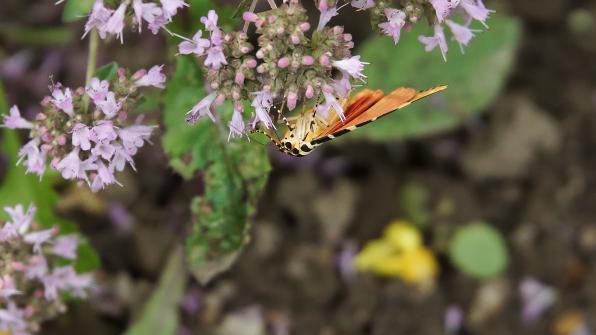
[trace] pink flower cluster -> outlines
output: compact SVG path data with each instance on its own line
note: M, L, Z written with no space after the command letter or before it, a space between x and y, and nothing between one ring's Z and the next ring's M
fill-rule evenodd
M13 129L29 129L31 140L20 149L18 163L26 166L26 173L35 173L41 178L45 172L48 159L52 168L59 171L64 179L84 182L95 192L111 184L121 185L116 179L114 173L123 170L127 163L135 170L135 166L132 158L150 137L154 127L140 124L126 125L127 116L135 106L139 88L148 86L163 88L166 79L161 66L155 66L148 71L141 70L129 77L123 68L118 71L118 78L111 83L97 78L92 79L88 87L75 90L63 87L59 84L50 87L52 95L45 98L42 102L44 111L37 115L33 123L21 117L19 110L16 106L12 107L9 115L4 115L4 126ZM85 99L92 101L96 109L85 110Z
M290 0L278 7L262 13L244 12L243 19L256 27L258 47L252 45L244 31L225 33L217 26L218 16L214 11L209 11L208 15L200 19L209 33L208 38L203 38L203 31L198 31L193 38L179 44L179 52L200 57L207 74L206 78L211 92L190 110L186 122L193 123L205 115L215 122L215 106L231 99L233 106L233 114L229 123L230 137L241 136L259 125L269 128L275 128L272 107L275 102L282 101L282 111L295 109L298 103L314 105L319 116L326 117L331 108L343 119L343 110L337 98L345 98L350 92L355 81L362 81L365 77L362 73L365 63L350 53L354 45L350 34L345 34L340 26L327 27L328 22L337 14L338 8L328 5L326 0L321 0L318 7L321 12L318 28L307 37L310 27L306 11L298 0ZM254 110L251 120L245 122L243 100L249 100ZM335 79L333 73L339 73Z
M93 283L92 274L78 274L71 265L56 265L75 260L78 241L78 235L58 235L57 229L33 230L36 226L33 220L36 208L30 205L26 212L23 206L19 204L13 208L8 207L4 209L11 219L0 228L0 250L2 261L0 265L0 329L14 335L24 335L38 332L40 323L52 318L65 311L66 307L60 296L65 293L80 298L85 298Z
M385 2L376 2L372 0L352 0L351 5L361 10L370 10L374 13L381 13L385 21L377 25L384 34L392 38L396 45L400 38L402 29L407 28L411 25L417 23L422 17L433 17L434 34L430 36L419 36L420 42L424 44L426 51L432 51L438 46L445 61L448 46L444 30L445 25L450 29L453 38L460 46L463 53L463 47L468 45L471 40L479 30L471 29L470 25L475 19L487 27L486 22L492 11L486 8L482 0L448 0L402 1L402 6L398 8L387 7ZM451 19L457 15L463 19L464 24L457 23Z
M130 22L137 27L139 34L142 30L143 23L146 23L149 30L155 34L168 23L172 20L172 17L176 15L179 9L188 6L183 0L161 0L153 2L143 2L143 0L132 0L132 4L128 1L123 1L116 9L110 8L105 6L103 0L95 0L87 22L85 26L85 32L83 36L87 35L93 28L97 29L99 36L103 39L110 35L114 35L123 43L123 30L127 22Z

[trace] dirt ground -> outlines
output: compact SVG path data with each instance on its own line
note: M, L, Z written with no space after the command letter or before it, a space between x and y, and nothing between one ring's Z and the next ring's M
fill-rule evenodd
M271 150L274 168L255 217L252 241L232 269L204 287L192 281L180 310L185 324L180 334L256 334L264 324L272 335L415 334L445 334L444 320L447 307L457 305L466 313L461 334L581 334L562 331L564 321L574 315L585 322L585 335L596 329L596 154L596 25L581 25L581 9L596 15L596 1L530 0L506 2L509 12L523 20L524 33L515 68L502 93L485 114L454 131L426 138L386 144L354 142L322 148L319 152L297 162ZM65 187L60 213L77 221L102 256L101 278L106 283L100 295L88 304L72 305L68 313L45 327L44 334L106 334L118 334L136 317L159 275L170 247L180 240L189 216L188 200L198 192L200 181L183 182L168 166L158 142L139 154L139 173L121 177L127 188L113 188L101 194L99 201ZM434 287L424 292L395 280L382 279L369 275L342 276L338 267L338 257L370 239L378 237L387 223L404 215L403 192L406 187L423 188L430 196L425 206L433 221L425 231L426 242L441 255L448 235L458 226L480 218L498 228L505 235L511 263L502 277L489 282L474 281L453 268L444 256L440 257L440 274ZM82 81L84 44L74 47L58 46L29 49L31 60L19 75L1 74L12 102L33 103L44 94L48 73L56 73L68 84ZM557 290L557 302L533 323L522 321L519 283L526 277L536 278ZM155 58L140 51L159 46L162 41L131 37L130 44L141 45L138 57L125 56L115 48L103 54L102 58L133 59L136 67L155 63ZM32 11L42 5L28 5L33 14L18 17L24 23L45 19L52 23L60 13ZM18 43L7 41L6 53L23 49ZM13 11L19 10L18 1L8 1Z

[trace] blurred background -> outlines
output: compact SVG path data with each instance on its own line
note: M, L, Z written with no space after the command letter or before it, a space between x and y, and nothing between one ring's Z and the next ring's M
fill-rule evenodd
M311 334L533 334L584 335L596 332L596 76L596 1L564 0L488 1L487 6L497 11L488 21L489 29L477 35L463 55L456 44L451 44L446 64L437 50L426 54L416 37L431 30L423 25L404 35L396 48L389 38L373 35L364 13L341 14L336 21L354 36L358 52L369 64L366 71L369 86L386 90L405 84L419 89L449 83L449 91L367 126L298 160L269 148L272 170L256 204L248 244L227 261L230 268L203 285L198 280L218 271L204 268L190 276L176 258L190 229L192 199L206 190L199 171L186 176L171 167L160 138L172 122L183 124L184 109L162 127L150 146L144 147L136 159L138 173L126 172L118 178L126 187L112 187L97 194L64 182L35 184L36 178L9 183L17 146L0 130L0 204L12 202L15 197L44 198L55 217L75 224L99 255L98 290L88 302L70 304L67 313L43 325L41 334L122 334L134 323L137 334L164 334L144 321L171 322L177 334L264 335ZM87 40L81 40L84 20L64 23L62 6L40 0L2 0L0 7L0 77L6 98L1 109L16 103L29 120L40 110L39 103L48 92L49 77L71 87L81 86L85 77ZM175 41L148 33L138 35L127 30L123 46L116 41L100 46L99 65L114 61L133 70L163 63L170 79L175 71ZM197 10L182 12L176 27L191 37L192 28L213 4L195 0ZM149 119L160 125L168 116L158 96L143 109Z

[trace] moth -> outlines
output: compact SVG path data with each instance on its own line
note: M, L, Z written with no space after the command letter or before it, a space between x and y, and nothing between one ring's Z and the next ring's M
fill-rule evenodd
M380 90L364 89L352 97L343 101L342 105L345 118L343 122L334 111L330 110L327 117L323 119L312 109L307 110L292 118L282 117L286 124L287 129L282 139L278 139L276 134L267 131L263 131L280 151L292 156L300 157L308 155L317 147L324 143L334 139L400 109L405 107L414 102L446 89L446 84L422 91L417 91L413 88L405 87L398 88L386 95Z

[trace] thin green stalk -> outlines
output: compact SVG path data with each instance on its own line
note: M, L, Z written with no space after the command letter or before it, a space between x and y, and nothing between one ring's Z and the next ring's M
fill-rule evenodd
M85 86L88 86L96 70L97 59L97 55L99 46L99 36L96 30L91 30L89 40L88 55L86 75ZM86 114L89 106L89 98L86 94L83 101L84 103L83 109Z

